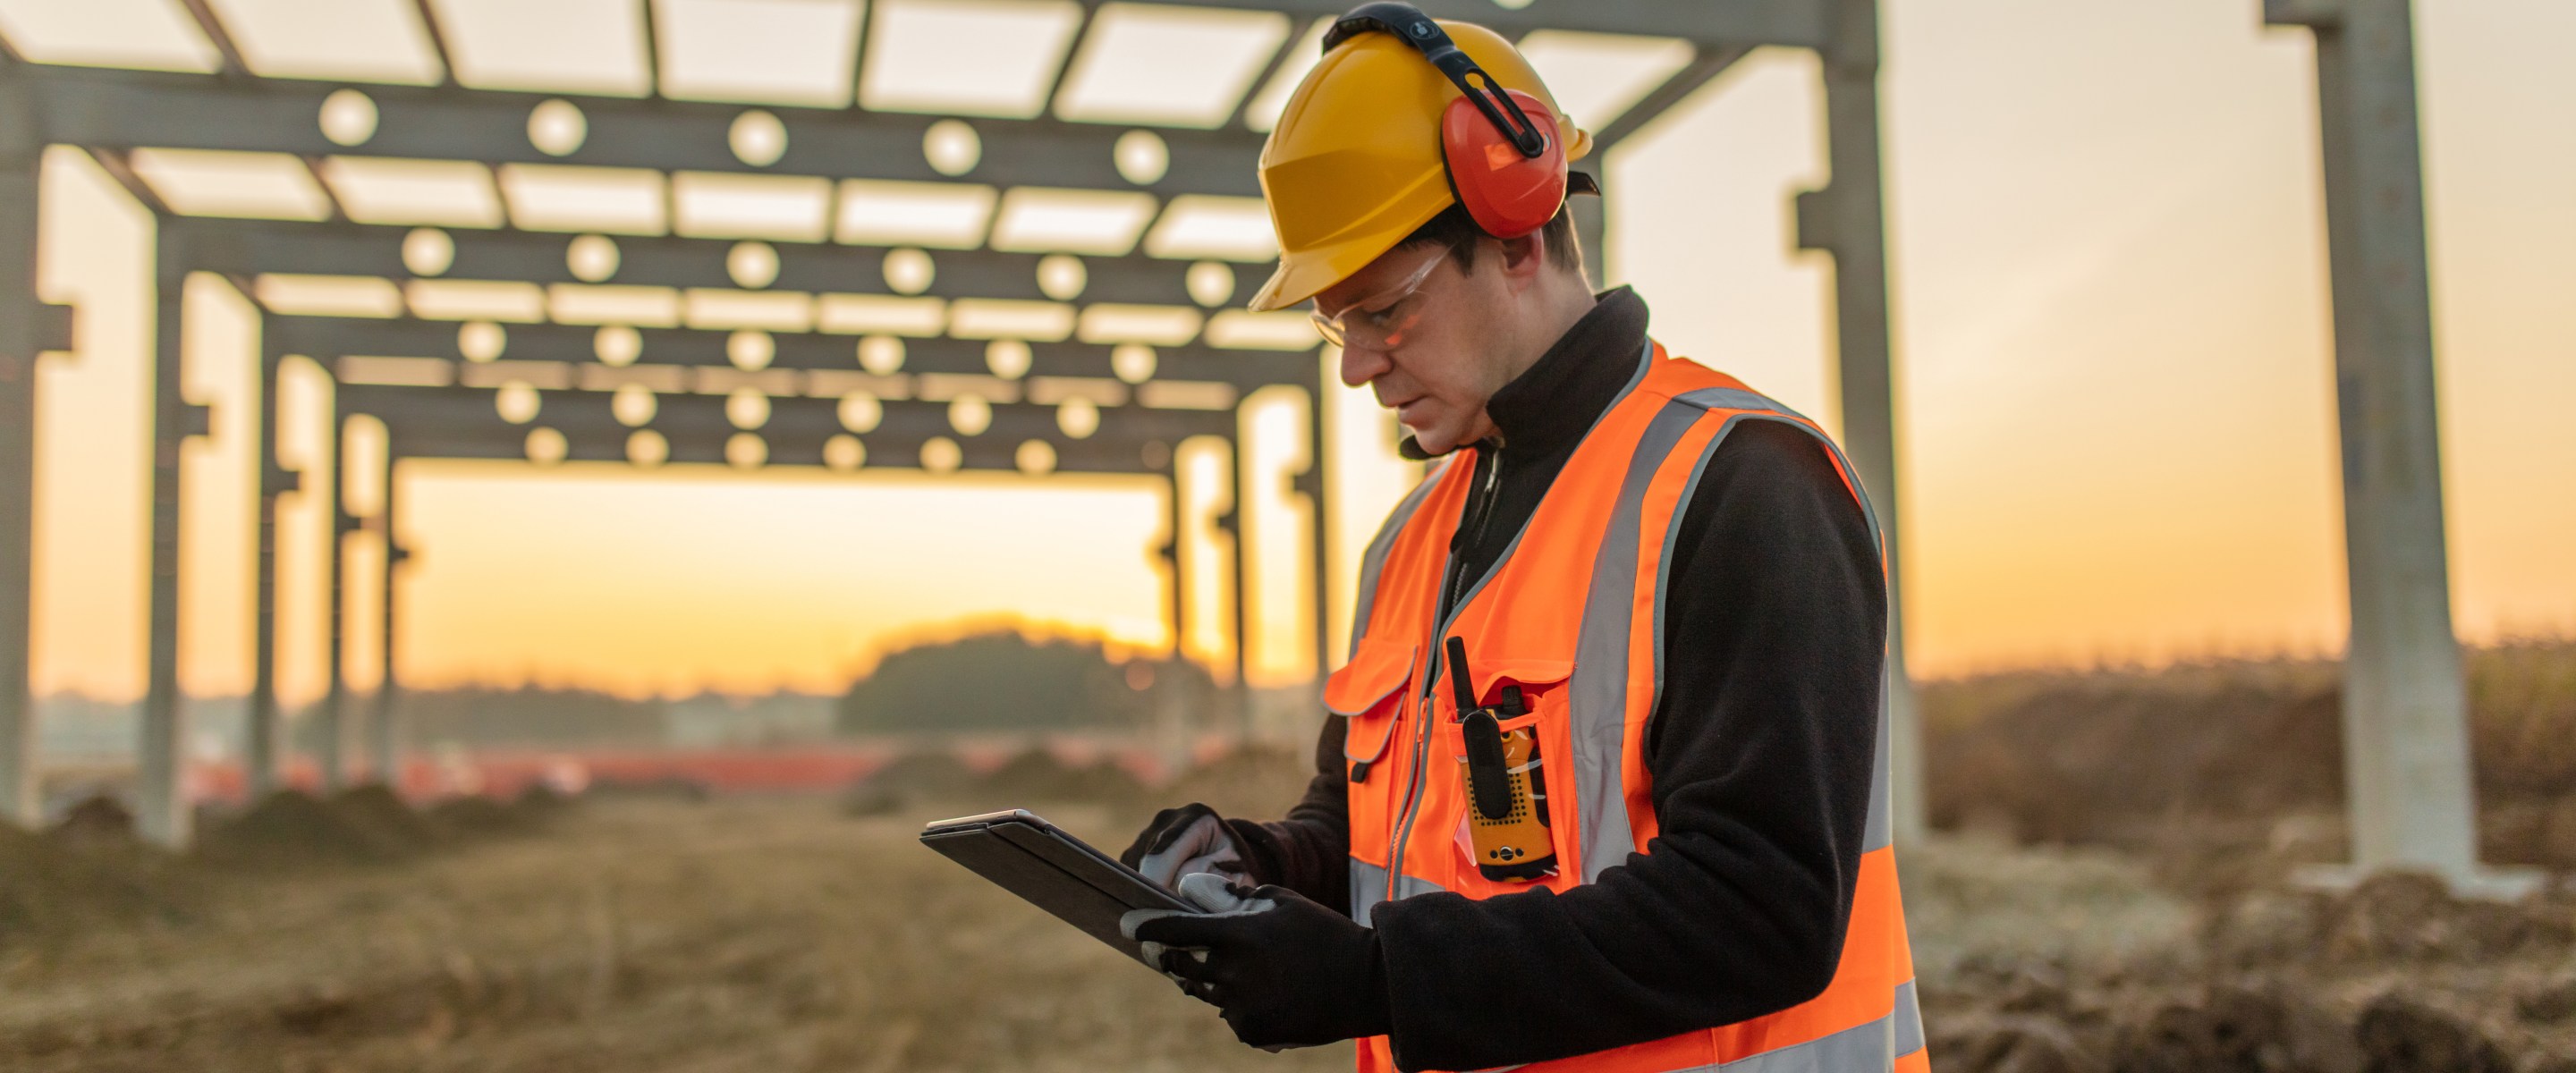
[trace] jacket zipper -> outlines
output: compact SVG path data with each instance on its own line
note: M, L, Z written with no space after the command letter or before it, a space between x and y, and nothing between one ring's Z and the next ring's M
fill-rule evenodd
M1442 653L1441 640L1462 609L1465 595L1463 561L1453 550L1445 566L1440 599L1451 606L1439 613L1429 646L1431 650L1416 705L1420 717L1416 720L1414 746L1404 805L1400 815L1391 852L1386 901L1399 897L1403 861L1420 799L1427 756L1430 723L1434 706L1432 693L1440 676ZM1465 548L1471 551L1480 544L1491 517L1504 461L1499 445L1491 451L1485 478L1468 504L1472 525ZM1500 565L1499 557L1487 572Z

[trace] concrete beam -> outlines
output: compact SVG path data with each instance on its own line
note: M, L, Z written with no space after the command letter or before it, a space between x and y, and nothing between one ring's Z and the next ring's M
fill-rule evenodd
M378 116L373 136L351 147L326 138L317 122L324 99L343 86L327 82L222 79L199 75L46 66L40 69L37 100L49 140L113 150L155 147L373 156L704 171L1149 191L1166 196L1189 193L1259 196L1256 162L1264 135L1252 131L1157 129L1170 158L1165 173L1150 183L1132 183L1116 169L1114 145L1133 126L1034 120L966 119L979 134L981 157L967 173L952 177L933 168L923 152L928 129L943 116L759 105L779 119L788 134L784 155L768 165L746 164L730 148L731 125L752 106L433 87L370 85L356 87L374 102ZM578 149L559 157L534 147L528 133L531 110L550 98L575 101L588 129Z
M2537 876L2503 876L2480 869L2463 676L2450 614L2411 5L2408 0L2271 0L2264 7L2270 21L2306 26L2315 38L2330 265L2351 629L2344 669L2344 719L2347 792L2356 872L2404 868L2436 871L2464 891L2511 893L2527 887Z
M1028 440L1044 441L1055 451L1057 472L1156 474L1169 472L1171 449L1190 436L1236 436L1237 416L1231 411L1150 410L1131 407L1102 409L1099 430L1085 438L1070 437L1059 427L1057 407L1023 403L993 403L989 428L972 436L951 427L947 403L888 399L877 426L857 437L866 450L864 469L918 469L922 447L934 437L946 438L961 448L962 470L1017 470L1017 450ZM553 429L566 437L567 460L625 462L631 428L615 419L608 395L593 392L541 390L536 418L523 425L501 419L490 392L473 389L342 385L338 392L343 415L365 413L384 419L400 458L523 459L526 439L537 428ZM768 419L753 431L767 447L767 466L822 467L826 440L850 433L840 419L838 399L772 398ZM727 441L742 430L730 422L723 396L663 395L646 428L664 437L670 463L725 463Z
M1774 45L1816 48L1828 41L1827 0L1564 0L1505 9L1487 0L1415 0L1415 6L1438 18L1472 21L1514 38L1542 29L1679 37L1705 45ZM1194 6L1283 11L1302 18L1338 16L1354 5L1338 0L1190 0Z
M1728 46L1702 46L1692 62L1674 74L1617 118L1605 124L1594 133L1595 154L1605 154L1729 69L1757 46L1748 43ZM1597 175L1605 171L1596 158L1586 162Z
M1831 0L1837 35L1826 55L1824 78L1830 182L1825 188L1798 194L1795 207L1799 247L1830 253L1834 264L1842 446L1871 502L1884 544L1889 615L1882 740L1888 770L1892 832L1899 841L1918 840L1927 830L1921 738L1915 696L1905 658L1902 605L1901 476L1897 451L1896 399L1884 231L1875 0Z
M406 266L402 250L411 227L185 217L163 223L190 231L199 269L229 274L296 273L373 276L397 280L436 278L581 284L567 264L573 234L461 228L444 229L454 248L453 263L434 277L414 273ZM683 288L738 288L726 265L732 240L617 236L618 268L605 283ZM887 247L772 242L780 269L769 288L786 291L894 295L884 276ZM930 297L1053 300L1038 283L1039 254L980 249L928 251L934 269ZM1086 273L1080 301L1196 306L1185 281L1193 262L1137 256L1079 258ZM1233 266L1242 293L1255 273L1254 266Z
M458 323L426 320L271 316L264 321L283 352L301 354L326 361L348 355L417 356L461 361ZM1156 379L1224 382L1246 392L1272 384L1302 384L1312 376L1313 352L1235 351L1196 346L1154 348ZM596 364L594 349L598 328L532 323L505 326L504 360L533 360ZM638 365L680 365L708 368L730 367L727 349L731 332L694 329L641 329L642 349ZM772 368L810 370L858 370L858 337L804 333L772 333ZM904 340L903 373L983 374L989 372L986 341L930 338ZM1101 344L1031 342L1032 364L1028 376L1114 377L1113 347Z

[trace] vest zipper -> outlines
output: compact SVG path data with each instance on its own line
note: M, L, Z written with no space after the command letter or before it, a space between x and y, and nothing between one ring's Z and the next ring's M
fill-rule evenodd
M1461 610L1464 598L1464 560L1453 547L1444 570L1440 603L1449 605L1436 610L1436 627L1430 639L1431 656L1425 661L1424 686L1417 696L1418 719L1406 793L1390 854L1390 863L1386 901L1397 899L1401 886L1403 861L1422 792L1433 703L1432 692L1438 681L1443 657L1441 641ZM1499 444L1490 451L1480 451L1479 466L1485 470L1485 479L1472 495L1465 514L1473 521L1464 548L1471 551L1479 544L1490 521L1504 461ZM1487 568L1489 573L1501 564L1500 556Z

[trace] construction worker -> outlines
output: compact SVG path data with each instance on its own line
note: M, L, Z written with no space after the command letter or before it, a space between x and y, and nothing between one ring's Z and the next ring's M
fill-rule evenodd
M1195 805L1162 811L1124 857L1208 912L1132 912L1123 927L1185 991L1218 1007L1243 1043L1274 1049L1358 1038L1361 1070L1485 1069L1882 1071L1928 1069L1888 834L1886 744L1880 713L1887 607L1877 530L1850 467L1818 426L1721 373L1669 354L1649 337L1647 304L1629 289L1591 290L1563 198L1593 189L1571 166L1590 146L1522 57L1491 30L1372 3L1339 20L1267 142L1259 166L1282 257L1252 309L1305 304L1340 355L1341 378L1397 412L1406 455L1438 461L1386 521L1362 563L1350 661L1329 676L1316 778L1285 819L1258 823Z

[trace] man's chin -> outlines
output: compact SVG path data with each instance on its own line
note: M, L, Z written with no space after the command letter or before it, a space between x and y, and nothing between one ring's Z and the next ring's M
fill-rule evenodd
M1436 427L1428 428L1416 428L1408 424L1399 426L1413 438L1417 446L1428 456L1435 457L1447 454L1458 446L1455 434L1448 430Z

